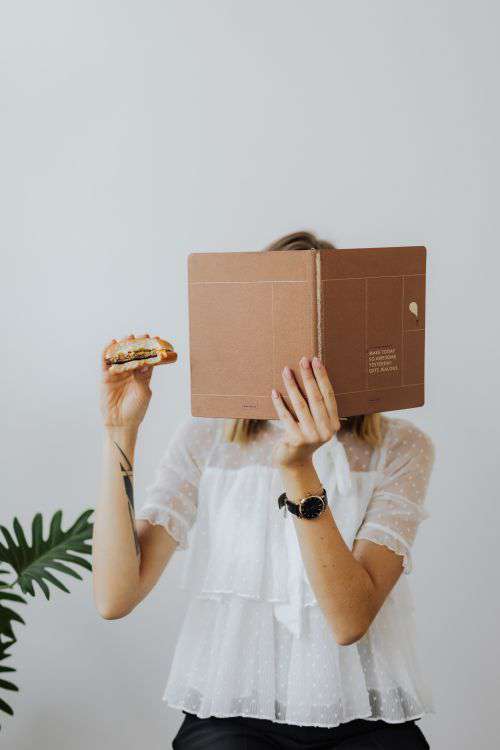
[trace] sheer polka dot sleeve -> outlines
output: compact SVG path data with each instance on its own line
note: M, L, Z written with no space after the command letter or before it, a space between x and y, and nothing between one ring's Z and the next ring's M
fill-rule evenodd
M146 487L144 502L135 514L136 520L145 519L154 524L162 524L182 549L188 548L188 532L196 519L198 498L198 486L214 435L216 420L188 415L177 427L171 437L157 467L153 482Z
M387 438L387 446L380 479L376 485L362 523L356 535L356 539L366 539L386 546L403 557L404 572L408 574L412 568L412 559L411 550L420 522L430 515L424 506L429 481L435 458L435 447L431 438L423 431L408 420L398 419L393 422L392 434Z

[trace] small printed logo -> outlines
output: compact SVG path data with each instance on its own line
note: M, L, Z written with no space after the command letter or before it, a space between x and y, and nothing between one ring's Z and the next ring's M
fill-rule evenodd
M243 408L255 409L257 406L255 403L249 404L244 403L242 404Z

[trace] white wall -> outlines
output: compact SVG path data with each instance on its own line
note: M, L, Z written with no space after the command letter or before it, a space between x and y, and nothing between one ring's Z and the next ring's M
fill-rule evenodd
M498 5L488 1L403 3L397 0L347 2L282 0L204 1L27 0L1 3L0 44L2 254L4 322L3 440L2 523L10 527L15 514L26 527L37 510L47 518L63 507L66 526L96 501L102 433L98 403L98 362L101 348L111 337L147 331L172 339L180 355L177 365L153 373L154 395L137 450L136 495L138 503L174 425L189 409L186 255L193 250L258 249L282 232L308 227L344 246L425 243L429 247L427 404L404 414L431 433L439 449L428 501L431 516L419 533L413 577L422 659L434 688L437 714L420 722L434 750L488 750L495 744L498 691L498 494L495 467L500 448L498 425L498 131ZM174 587L179 556L143 605L123 621L103 621L94 611L89 573L83 582L68 580L71 595L55 590L49 603L39 595L25 608L13 659L21 692L11 697L15 718L1 718L3 748L56 750L166 748L182 717L160 701L185 601Z

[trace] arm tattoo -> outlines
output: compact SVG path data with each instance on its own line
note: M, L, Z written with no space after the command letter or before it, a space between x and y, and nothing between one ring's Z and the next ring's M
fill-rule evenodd
M118 444L114 441L113 441L123 457L126 467L120 462L120 467L124 482L128 503L128 507L131 524L133 532L136 552L136 554L139 558L141 552L140 545L135 525L134 508L133 485L133 469L128 458Z

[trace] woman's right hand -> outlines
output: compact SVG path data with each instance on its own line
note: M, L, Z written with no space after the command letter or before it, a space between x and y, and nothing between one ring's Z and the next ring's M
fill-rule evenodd
M102 376L100 390L100 406L105 426L138 429L146 413L152 394L150 383L153 368L152 364L145 364L140 361L133 367L123 372L110 372L105 360L105 351L110 344L116 342L115 338L103 348L101 361L102 369ZM134 339L136 335L130 334L126 339ZM148 336L147 332L144 337Z

